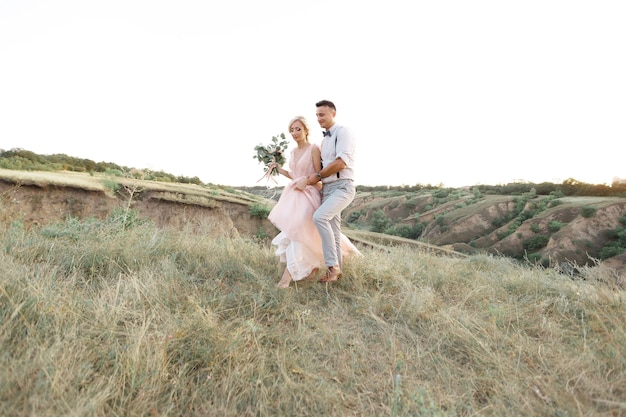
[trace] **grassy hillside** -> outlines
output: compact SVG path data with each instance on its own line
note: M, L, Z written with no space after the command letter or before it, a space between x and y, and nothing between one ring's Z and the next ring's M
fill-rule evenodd
M438 246L440 251L454 251L468 254L485 253L508 256L523 261L530 261L550 268L574 270L580 265L592 266L601 261L621 275L626 274L626 198L613 196L564 196L554 191L547 195L540 195L535 188L518 195L483 194L478 190L411 187L407 189L357 191L355 199L344 212L344 219L349 231L361 241L375 247L382 233L386 242L410 239L415 246L428 247ZM182 228L210 226L223 232L270 238L275 228L266 218L282 189L224 187L215 185L173 182L96 172L40 171L9 170L0 168L0 198L7 202L0 216L15 217L27 224L43 224L70 216L81 219L90 216L101 218L116 207L133 208L156 221L158 225Z
M622 275L626 273L626 183L617 180L612 184L587 184L571 178L560 183L514 183L503 185L478 185L456 189L417 184L413 186L358 186L355 200L344 212L344 221L353 229L383 233L472 254L480 252L508 256L521 260L529 260L545 267L575 269L580 265L590 266L602 261ZM170 202L216 209L215 201L226 201L251 207L251 213L261 219L281 193L281 189L268 190L264 187L225 187L202 183L199 179L122 166L109 162L97 162L61 154L41 155L22 149L0 150L0 194L4 178L21 182L23 178L37 185L42 182L59 183L90 190L104 189L111 195L130 203L144 197L152 201ZM56 215L81 217L88 209L79 205L84 196L71 195L61 197L79 204L55 204ZM180 213L170 213L165 204L142 207L142 213L153 218L158 215L161 225L172 217L180 217ZM234 219L242 214L240 206L237 210L224 209L221 219L212 218L212 223L227 223L227 230ZM247 232L255 228L257 236L267 236L273 226L267 222L262 228L257 221L243 225ZM38 196L30 199L31 211L39 210ZM46 220L31 216L29 221L40 223ZM102 207L93 207L89 210L104 211ZM44 213L46 217L54 213Z
M517 195L487 195L476 191L437 189L438 190L357 192L354 202L345 210L344 220L353 228L400 236L443 247L449 246L458 251L470 254L480 252L506 255L520 260L527 259L547 267L558 267L563 264L590 265L613 258L609 262L618 272L626 273L626 210L626 198L611 196L564 196L560 194L540 195L535 190Z
M507 259L488 256L444 256L413 246L398 244L379 248L362 246L363 256L346 262L343 279L331 286L305 281L286 291L275 288L282 269L268 244L248 238L226 238L160 229L131 211L102 220L69 220L26 230L19 222L0 223L0 415L5 416L361 416L571 416L578 415L615 416L626 415L626 295L611 273L601 267L581 269L581 279L574 280L548 269L521 266Z

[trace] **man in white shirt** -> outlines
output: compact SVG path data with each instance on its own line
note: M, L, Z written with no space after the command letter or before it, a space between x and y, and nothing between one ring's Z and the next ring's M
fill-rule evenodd
M322 169L306 179L306 185L313 185L321 180L323 185L322 192L322 202L319 208L314 213L313 220L320 234L325 264L328 268L326 274L319 282L323 283L337 281L341 276L341 264L342 260L341 245L341 213L354 199L356 191L354 183L354 161L356 142L354 135L350 129L335 123L336 108L333 102L325 100L316 103L316 114L318 122L325 131L321 146Z

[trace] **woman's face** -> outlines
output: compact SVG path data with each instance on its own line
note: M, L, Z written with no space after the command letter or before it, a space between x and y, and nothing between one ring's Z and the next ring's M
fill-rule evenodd
M306 140L306 132L303 123L299 121L295 121L289 128L289 132L295 141L297 142Z

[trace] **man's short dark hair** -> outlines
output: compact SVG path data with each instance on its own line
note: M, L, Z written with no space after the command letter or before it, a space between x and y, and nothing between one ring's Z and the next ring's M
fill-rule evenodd
M322 100L316 103L316 107L326 106L330 108L335 111L336 111L336 107L335 107L334 103L328 100Z

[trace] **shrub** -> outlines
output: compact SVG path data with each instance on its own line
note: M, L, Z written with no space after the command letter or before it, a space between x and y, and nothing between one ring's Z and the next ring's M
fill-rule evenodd
M119 190L121 186L118 182L108 179L107 179L103 181L103 183L104 187L108 189L112 192L115 193Z
M416 223L412 226L405 224L401 224L388 227L384 232L386 234L403 237L410 239L418 239L421 235L424 227L424 223Z
M353 223L357 221L364 213L363 214L363 210L359 211L356 211L351 213L347 221L349 223Z
M417 206L417 200L413 198L414 199L410 199L404 203L406 207L410 210L414 210ZM408 194L407 197L408 198L409 198Z
M626 249L626 228L622 227L618 227L607 231L608 238L614 240L607 243L602 249L600 253L600 258L605 259L622 254ZM620 223L624 223L622 221L626 216L622 216L620 219Z
M604 260L614 256L620 255L626 251L626 248L620 246L618 242L610 242L610 243L604 246L601 250L600 255L600 259Z
M529 219L533 218L535 215L535 211L533 210L526 210L522 211L518 217L519 217L522 222Z
M594 216L597 211L597 208L588 206L586 206L581 208L580 213L584 218L589 218L593 216Z
M537 223L532 223L530 226L531 231L535 233L538 233L540 230L539 224Z
M517 218L509 225L508 229L510 233L512 233L516 231L521 225L522 222L521 219Z
M202 185L202 184L201 180L196 176L192 177L181 176L177 176L179 177L176 177L176 182L181 183L185 183L198 185Z
M371 230L380 233L384 233L391 225L391 220L386 216L382 210L377 210L379 211L374 212L372 216L371 225Z
M386 234L408 238L408 236L410 232L410 226L405 224L401 224L399 225L395 225L385 229L384 233Z
M553 221L551 221L548 226L550 231L555 232L559 231L560 229L561 228L567 224L555 220Z
M411 238L415 239L419 238L422 234L425 227L425 223L420 222L414 224L411 229Z
M105 172L105 174L110 175L116 177L124 177L124 173L119 169L107 169Z
M249 211L251 216L260 218L261 219L266 219L270 213L271 209L263 204L255 203L250 206Z
M116 208L111 211L109 215L105 221L105 223L114 226L112 227L119 226L124 230L132 228L151 223L150 218L142 217L139 211L130 209Z
M258 240L264 240L268 238L269 236L265 230L264 228L259 228L257 231L257 232L254 237Z
M536 263L541 260L541 254L539 253L531 253L527 255L527 259L532 263Z
M526 256L526 258L530 263L535 265L539 265L545 268L549 267L549 259L541 257L541 254L537 253L531 253Z
M438 199L444 199L448 197L449 193L449 191L444 189L440 190L439 190L433 193L433 196Z
M549 239L549 237L545 235L536 235L524 241L523 244L524 249L532 251L543 247L548 243Z
M512 231L507 229L506 231L502 231L497 233L497 236L499 240L502 240L507 237L512 233Z

